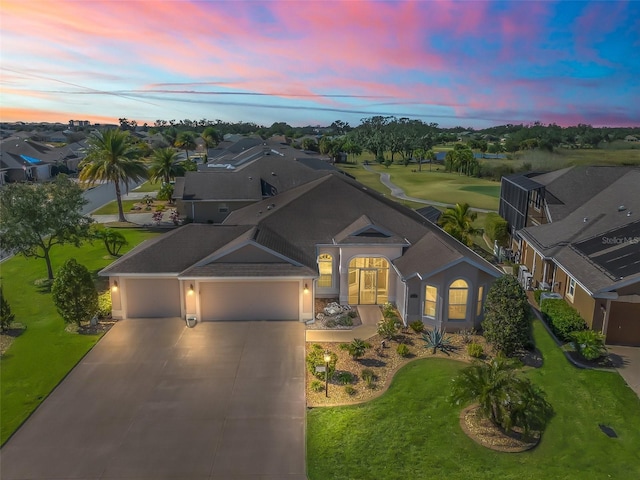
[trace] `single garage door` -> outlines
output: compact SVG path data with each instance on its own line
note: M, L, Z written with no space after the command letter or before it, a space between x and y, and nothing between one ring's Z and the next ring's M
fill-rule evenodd
M207 321L232 320L299 320L299 282L213 282L200 284L200 305L202 320Z
M607 329L607 336L606 341L608 344L631 345L640 345L640 304L634 303L612 302L611 305L609 325Z
M126 279L127 318L173 317L177 317L181 316L179 283L177 279Z

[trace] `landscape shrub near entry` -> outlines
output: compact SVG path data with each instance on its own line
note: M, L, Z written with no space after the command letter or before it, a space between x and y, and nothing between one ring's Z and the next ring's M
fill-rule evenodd
M572 340L571 335L574 332L588 329L585 321L574 308L570 306L562 299L545 299L542 303L541 310L545 317L549 326L557 337L564 342L568 342Z

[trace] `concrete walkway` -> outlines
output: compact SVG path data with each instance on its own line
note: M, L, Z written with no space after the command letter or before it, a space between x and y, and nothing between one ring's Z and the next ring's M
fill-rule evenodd
M626 382L629 387L640 397L640 347L623 346L613 345L607 345L606 347L609 353L609 357L615 365L617 370Z
M391 190L391 196L403 200L418 203L448 208L455 207L455 204L445 203L431 200L427 200L406 195L403 189L391 182L389 173L379 173L381 183ZM495 212L495 210L476 208L472 207L470 210L482 213L488 213ZM378 173L368 165L363 165L366 170L372 173Z
M355 338L359 338L365 340L377 334L377 324L382 318L382 313L379 305L360 305L356 307L362 324L351 329L347 330L306 330L306 342L331 342L346 343L350 342Z

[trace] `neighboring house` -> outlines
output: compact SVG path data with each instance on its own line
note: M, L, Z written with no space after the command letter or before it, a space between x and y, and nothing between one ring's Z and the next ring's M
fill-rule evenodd
M626 136L625 137L625 141L628 142L639 142L640 140L639 138L633 135L628 135Z
M450 329L479 328L486 294L494 279L502 275L499 270L415 212L340 174L330 173L232 212L222 225L188 224L139 246L101 271L100 275L110 277L114 318L195 316L201 321L232 320L283 320L308 321L315 317L314 300L318 298L336 298L341 304L364 305L395 303L405 324L419 319L430 326Z
M0 142L0 169L4 174L3 182L34 181L45 181L51 178L51 165L43 160L42 157L50 152L52 148L40 143L32 141L28 139L17 137L11 137Z
M635 167L591 167L568 168L545 174L515 175L503 178L499 213L509 221L514 236L513 245L521 265L520 277L526 287L548 290L558 293L580 313L590 327L605 334L607 343L640 345L640 196L637 189L640 184L640 169Z
M256 143L254 138L248 138L228 147L211 162L200 166L198 172L187 172L184 177L176 178L173 197L179 214L200 223L221 223L232 211L273 196L328 174L328 164L315 162L313 158L291 147L262 141Z

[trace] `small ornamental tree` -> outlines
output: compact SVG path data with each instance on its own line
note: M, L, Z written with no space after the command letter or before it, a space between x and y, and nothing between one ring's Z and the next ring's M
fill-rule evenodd
M88 321L98 312L98 294L90 274L86 267L78 263L73 258L66 261L58 271L51 288L53 301L58 311L66 323L74 323L79 327L82 321Z
M109 228L105 228L104 230L97 232L96 236L103 240L105 246L108 252L112 256L119 256L119 253L122 247L127 245L128 241L126 239L123 234L115 230Z
M2 287L0 285L0 330L4 331L8 330L11 324L14 320L15 316L11 311L10 304L4 296Z
M506 275L495 281L489 290L485 304L485 317L482 323L485 338L498 350L508 356L523 348L529 342L530 334L530 309L525 292L514 276Z

